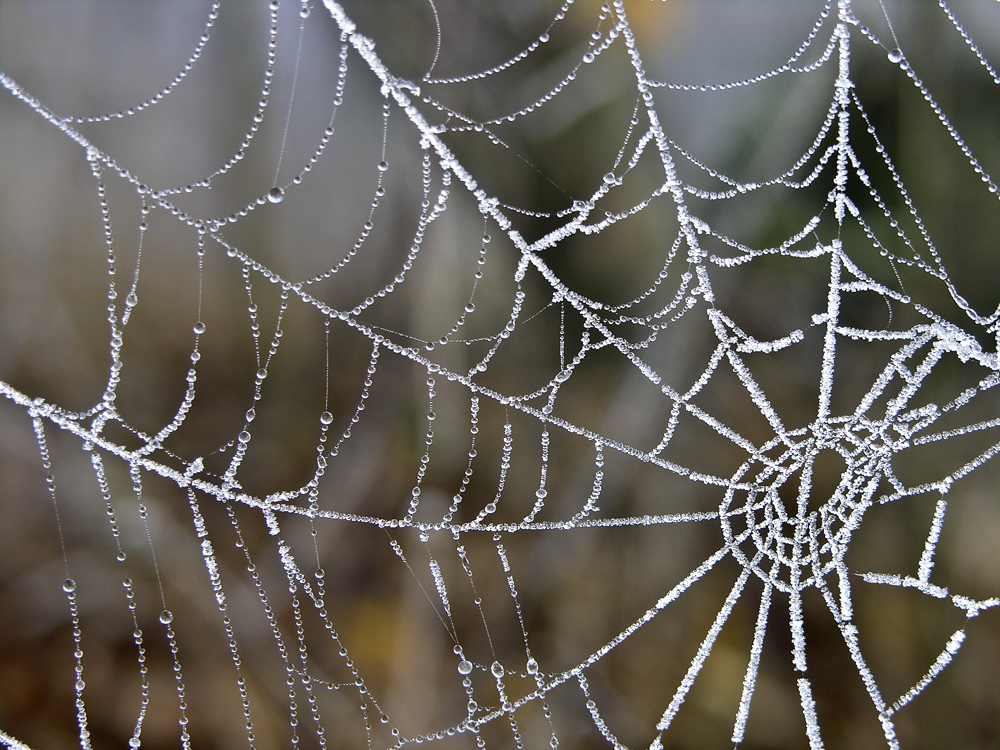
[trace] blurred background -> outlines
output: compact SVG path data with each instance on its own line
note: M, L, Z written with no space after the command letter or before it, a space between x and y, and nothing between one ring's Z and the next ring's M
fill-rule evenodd
M580 351L585 321L533 268L516 280L520 251L453 175L445 211L426 222L443 186L440 165L320 4L223 3L216 18L209 2L0 1L0 69L12 82L0 97L0 379L25 395L82 414L101 402L110 376L109 267L113 267L122 367L108 439L133 450L176 418L196 363L196 396L181 425L149 455L179 472L201 456L206 480L219 483L250 433L234 482L241 491L344 517L281 516L275 537L257 509L184 490L149 471L135 478L118 458L102 452L109 487L96 482L90 445L47 423L55 503L29 416L8 398L0 401L0 729L35 749L79 747L71 617L62 585L68 573L77 583L89 741L94 748L126 747L141 714L143 747L180 747L177 677L159 611L171 610L194 748L246 747L246 698L257 747L381 748L418 735L442 748L475 748L476 737L445 732L466 719L471 694L479 716L501 704L490 663L503 663L509 700L535 690L524 643L547 676L575 667L622 632L723 544L717 521L461 534L390 527L386 520L469 523L495 501L494 524L516 524L532 511L543 473L547 499L536 520L558 525L578 515L599 483L598 519L718 511L724 490L690 480L558 427L549 427L517 406L541 410L545 395L504 404L429 371L428 364L473 377L482 388L513 398L545 389ZM635 77L620 39L591 63L580 63L590 43L612 26L600 2L463 0L349 0L342 5L394 76L420 85L414 106L445 130L441 138L528 243L565 224L611 172L622 178L641 128ZM1000 305L997 202L889 50L892 37L988 175L1000 175L997 86L935 2L884 2L858 2L853 14L883 45L852 31L852 79L879 144L858 114L852 123L856 154L910 237L921 233L877 151L888 151L949 276L970 306L987 317ZM487 748L546 747L554 731L564 749L607 747L585 702L592 698L608 729L630 748L646 747L741 569L728 557L622 644L566 684L480 731ZM815 71L717 91L655 88L655 104L682 179L710 191L725 185L698 164L745 182L765 182L790 167L814 139L832 101L835 59ZM698 86L744 80L786 63L823 13L822 2L625 2L649 79ZM636 344L651 334L644 321L682 289L683 257L668 263L679 225L672 199L658 195L641 211L595 235L575 234L541 253L565 287L626 316L614 330ZM1000 748L1000 614L991 609L968 621L966 642L950 666L895 719L903 748ZM966 616L951 604L910 589L868 585L852 583L862 651L889 703L919 681ZM663 437L673 404L616 350L593 349L560 388L552 415L618 444L649 452ZM784 337L826 309L828 264L773 255L729 269L710 266L717 308L760 341ZM763 586L752 576L663 744L665 748L729 748ZM830 748L885 746L878 715L824 601L812 589L804 599L810 675L825 743ZM1000 590L996 466L986 464L953 488L932 581L956 594L988 600ZM912 307L858 294L842 312L850 326L902 330L923 321L916 304L959 325L993 352L996 334L961 311L938 276L888 259L858 225L849 222L840 236L859 268L916 303ZM779 245L819 211L833 183L830 169L805 190L774 187L723 200L690 199L690 212L749 248ZM744 748L803 748L807 742L792 665L787 596L775 593ZM871 509L851 542L850 570L914 575L939 495L928 493ZM752 359L755 375L790 430L815 419L822 336L814 326L801 346ZM701 305L636 351L669 385L685 392L705 369L717 341ZM709 475L731 477L747 453L686 414L663 458ZM989 431L894 456L895 474L912 485L946 476L999 440ZM732 372L719 369L697 405L760 446L771 429ZM897 347L841 344L837 410L850 414ZM624 211L653 195L664 176L651 144L593 213ZM990 373L951 355L928 378L915 405L946 402ZM967 0L953 10L989 60L1000 60L1000 18L994 2ZM291 704L276 629L294 660L304 642L317 697ZM10 92L16 84L114 161L99 168L103 197L84 148ZM912 257L858 181L851 195L887 254ZM239 653L239 674L196 531L198 516L207 528ZM290 593L278 539L325 602L320 614L300 587ZM944 426L954 428L998 417L999 403L986 392ZM839 235L828 208L803 248ZM203 52L169 94L146 107L186 66L207 31ZM513 59L544 35L547 41L494 76L469 76ZM815 61L833 27L827 19L803 62ZM842 469L831 467L814 492L833 492ZM515 607L497 545L506 553L518 594ZM736 254L714 236L703 236L707 253ZM475 667L463 686L455 643ZM520 299L514 332L490 354ZM437 595L436 565L449 593L448 611ZM218 230L201 245L198 231L215 220ZM130 579L136 608L128 609L123 579ZM129 291L137 302L121 324ZM141 661L133 630L144 632Z

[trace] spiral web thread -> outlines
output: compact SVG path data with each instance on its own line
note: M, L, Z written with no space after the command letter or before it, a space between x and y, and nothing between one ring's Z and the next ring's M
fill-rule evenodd
M53 431L74 436L88 455L124 567L110 464L125 466L157 580L172 574L155 560L160 543L144 484L156 474L186 495L195 537L232 659L248 743L255 747L255 707L217 548L223 543L202 511L210 503L225 509L283 676L286 743L340 747L338 709L324 708L328 692L349 705L367 748L441 742L450 746L572 746L551 697L573 684L586 721L614 748L626 746L590 684L599 664L653 621L670 616L710 574L735 561L737 575L655 724L637 730L650 750L668 746L672 728L737 603L754 597L755 623L730 738L738 746L746 736L769 626L782 611L790 634L791 671L810 748L825 746L809 664L803 597L818 592L864 687L888 747L898 747L896 716L942 674L967 639L964 622L945 641L920 677L901 693L887 693L866 661L854 608L856 588L910 589L971 619L1000 603L949 588L935 578L935 553L947 521L951 488L1000 452L988 398L1000 379L1000 361L994 351L1000 313L981 314L957 289L852 79L852 52L878 48L925 102L989 194L998 186L890 36L885 39L856 18L850 0L826 3L805 39L783 65L741 81L691 84L651 79L624 0L600 7L563 5L540 35L515 57L481 72L436 79L442 41L423 80L397 78L342 5L326 0L323 7L302 6L301 24L334 23L340 44L333 117L295 179L270 186L231 216L200 216L181 209L182 198L239 168L267 114L278 45L278 4L273 2L264 95L236 153L206 177L183 188L156 187L83 135L83 126L111 123L166 103L199 61L221 9L212 4L201 40L183 69L163 91L123 112L73 118L58 115L2 73L4 89L82 149L97 189L107 243L110 368L103 395L92 408L78 412L0 381L0 394L31 418L57 516L62 505L49 444ZM194 410L206 327L199 307L184 394L173 418L153 432L134 429L116 407L131 316L142 306L141 241L152 213L193 228L198 261L213 255L237 267L250 297L249 318L257 365L247 420L219 450L220 471L206 469L207 457L174 454L169 445ZM518 588L531 569L510 547L520 534L561 535L634 526L722 529L717 546L616 635L564 666L536 659ZM438 616L454 655L448 668L462 705L451 719L402 732L338 630L338 607L325 586L338 572L324 567L320 547L285 538L293 519L305 519L313 530L331 524L383 529L390 549ZM554 212L513 205L490 193L451 143L456 134L474 134L509 152L499 133L527 117L543 117L587 68L613 54L630 64L636 108L616 156L587 195ZM346 89L369 86L373 73L382 101L382 149L370 214L352 248L324 272L307 279L287 278L231 238L231 230L254 214L312 198L299 188L308 172L339 146L333 126ZM283 317L300 308L331 331L367 340L371 351L358 405L347 417L320 407L302 431L320 434L311 478L304 485L261 495L243 487L244 460L254 445L254 410L267 401L269 368L281 355ZM770 80L827 73L831 98L808 148L781 172L749 183L702 162L662 125L661 93L708 95L762 86ZM387 516L339 509L335 490L321 481L365 422L373 386L388 359L426 375L425 439L406 503ZM471 199L494 240L484 236L468 302L443 338L432 340L374 322L370 311L405 288L433 227L458 199ZM677 232L662 239L663 268L642 293L626 303L603 301L573 289L548 258L569 239L606 233L648 211L674 216ZM745 331L717 300L712 281L774 257L825 267L825 300L805 324L764 341ZM420 147L421 205L411 248L390 279L352 307L327 303L321 285L381 249L370 237L382 219L378 204L392 188L391 122ZM560 396L599 351L648 382L666 419L655 442L641 446L604 433L562 409ZM480 121L444 102L451 88L481 85L538 56L574 12L592 12L595 32L558 82L529 107ZM153 639L168 647L179 744L198 746L188 720L189 670L175 612L161 582L160 633L142 621L138 594L126 574L123 590L132 621L139 695L130 745L140 746L152 693L145 656ZM848 551L869 510L933 497L919 557L908 570L878 571L850 567ZM612 455L706 490L716 500L697 511L621 514L605 493L606 461ZM754 247L722 228L723 206L771 190L821 195L800 227L767 247ZM435 462L435 403L463 394L469 452L463 478L444 512L424 510ZM507 349L546 310L559 310L558 365L541 364L531 393L499 390L485 376L504 369ZM819 353L813 417L807 424L786 424L780 398L756 373L758 362L782 352ZM591 445L590 490L576 494L570 513L549 508L550 443L560 433ZM643 357L659 340L694 317L708 323L710 352L683 384ZM90 748L87 632L77 598L86 596L64 551L79 745ZM501 324L485 336L462 338L475 319L487 249L512 253L511 293ZM915 447L976 435L986 436L973 453L934 479L913 483L896 474L896 458ZM139 247L134 278L121 284L107 182L120 179L139 197ZM671 452L694 421L744 456L734 472L714 474L689 466ZM723 372L735 378L771 434L763 439L749 437L700 398ZM880 368L859 402L846 409L836 400L845 349L859 351L879 344ZM495 470L477 466L477 438L502 431L499 472L486 496L470 481ZM500 626L483 601L492 598L513 606L520 656L492 647ZM472 657L453 613L461 605L477 611L491 656ZM927 401L926 385L941 366L972 372L970 387ZM907 272L945 289L947 315L907 294L901 276ZM607 208L635 174L653 164L658 186L625 208ZM528 453L539 481L530 504L511 500L505 488ZM938 8L994 85L1000 85L996 70L942 0ZM885 326L855 326L844 313L860 298L890 311ZM272 538L255 549L243 540L237 515L247 509L264 521ZM258 570L272 557L292 594L284 613ZM832 489L818 498L813 469L835 453L843 467ZM254 303L264 280L281 290L277 313L270 322ZM319 676L313 654L333 647L346 680ZM531 241L518 227L523 216L548 219L548 231ZM477 347L471 367L457 368L446 352ZM490 564L507 586L492 591L479 571ZM536 424L541 434L520 436L514 414ZM28 747L10 734L0 733L8 748ZM492 545L492 561L469 550ZM500 726L504 740L487 740L487 730ZM327 351L327 382L338 366Z

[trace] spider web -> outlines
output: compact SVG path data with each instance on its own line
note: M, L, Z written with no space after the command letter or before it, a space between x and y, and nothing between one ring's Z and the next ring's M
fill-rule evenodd
M986 118L1000 80L977 31L997 22L992 8L923 4L918 11L880 2L803 3L764 21L727 9L704 10L717 37L707 60L672 68L663 48L693 32L681 8L624 2L515 5L503 12L437 2L391 6L328 1L321 5L210 6L194 26L173 17L163 50L188 45L178 72L104 114L65 115L79 91L30 83L4 62L4 150L12 174L34 175L48 208L32 229L8 237L43 257L35 271L25 259L5 291L4 438L4 608L10 640L0 742L12 748L78 746L526 747L821 746L907 746L932 735L914 705L945 705L940 686L975 639L972 621L999 605L989 531L995 513L984 468L999 450L997 299L982 245L997 211L993 141L958 123ZM948 197L981 207L973 226L946 231ZM934 54L945 43L961 61L963 107ZM215 41L241 28L257 34L237 60ZM249 88L217 73L229 64L258 75ZM60 200L75 207L62 234L50 224ZM920 132L914 157L891 117ZM67 178L46 163L56 149L75 166ZM115 66L130 93L146 72ZM54 677L41 679L32 647L47 655ZM216 118L206 130L189 129L190 112ZM759 43L735 75L743 41ZM886 113L884 88L904 91Z

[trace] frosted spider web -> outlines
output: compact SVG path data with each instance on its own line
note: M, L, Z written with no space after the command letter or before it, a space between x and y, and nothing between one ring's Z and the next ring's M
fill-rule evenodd
M762 5L755 16L724 5L701 12L737 18L733 39L715 38L711 64L672 70L664 50L687 34L677 4L565 2L496 10L440 1L391 6L327 1L323 4L211 5L194 27L162 8L157 27L187 40L186 62L124 105L109 84L109 114L67 114L83 97L3 55L5 182L38 180L42 218L9 197L4 318L4 671L0 742L9 747L517 747L934 746L933 706L945 705L945 683L998 603L988 463L999 450L997 296L990 283L991 223L949 233L934 208L953 197L996 215L995 140L962 127L1000 86L984 40L997 30L995 6L920 3L936 42L921 38L914 7L875 1ZM879 104L880 87L900 89L900 119L935 148L914 158ZM772 42L776 60L731 77L724 63L745 41ZM962 61L961 86L949 87L937 57L943 43ZM958 711L966 747L997 726ZM730 122L739 126L728 156L708 147ZM912 165L944 154L951 168L914 173ZM126 83L158 66L115 66ZM238 29L255 41L216 49ZM80 34L80 18L46 19ZM141 50L157 62L171 40ZM39 223L14 228L15 212Z

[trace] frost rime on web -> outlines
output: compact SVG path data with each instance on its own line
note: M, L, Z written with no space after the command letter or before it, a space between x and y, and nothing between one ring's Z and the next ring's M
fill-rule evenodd
M884 695L859 643L852 586L908 588L950 604L970 618L1000 603L951 592L934 578L934 560L952 485L1000 452L997 442L941 478L913 486L896 476L892 458L914 446L992 430L1000 420L979 418L974 404L1000 380L1000 362L970 330L996 337L998 314L979 315L955 288L894 164L871 124L852 80L851 47L860 42L889 48L888 59L909 78L992 194L997 187L901 53L855 19L850 0L826 4L801 47L780 67L745 80L700 86L650 80L623 0L602 7L589 45L567 75L540 100L503 118L480 122L441 103L434 92L501 74L542 48L571 9L568 1L537 40L502 65L466 77L410 81L395 77L340 4L324 0L341 37L336 108L357 60L378 78L383 103L383 153L379 175L390 170L384 154L388 118L402 116L420 140L423 202L413 246L394 279L353 308L334 309L313 288L373 249L368 241L384 189L381 175L369 218L351 251L324 274L302 282L284 278L227 238L226 228L262 206L294 200L303 174L322 158L333 134L333 122L296 181L261 191L261 197L232 216L196 219L171 202L184 189L153 189L76 131L74 122L102 123L115 117L59 118L5 75L3 86L84 148L98 188L110 259L114 257L105 180L115 173L134 185L143 202L142 222L151 209L167 211L197 230L199 256L216 251L243 268L255 346L254 404L263 399L270 361L280 352L283 316L293 304L369 340L371 353L358 408L343 428L326 409L317 414L321 432L313 481L263 498L243 489L239 477L255 432L253 406L231 443L228 467L219 477L205 472L202 457L167 457L162 445L187 419L195 398L200 345L193 348L185 393L173 419L155 434L135 433L142 447L130 448L105 433L109 424L128 426L114 408L123 340L137 296L139 268L120 313L113 275L110 288L111 370L103 400L86 413L73 413L0 382L0 392L32 417L43 461L48 467L47 424L79 437L90 454L118 536L101 456L113 456L127 464L155 568L154 534L147 523L141 476L155 472L187 492L199 546L236 671L248 741L254 745L253 713L219 563L199 503L203 499L224 503L285 672L291 737L312 731L323 746L329 727L316 695L354 690L370 747L383 741L376 722L387 728L390 747L467 735L483 747L482 730L504 723L518 746L528 746L520 716L540 702L553 749L561 742L549 695L575 682L596 731L615 747L624 747L589 685L595 666L728 560L741 569L654 727L649 726L649 748L661 748L725 626L754 577L763 586L732 732L735 745L746 737L771 611L787 600L791 670L811 748L824 747L807 652L809 635L802 597L819 592L873 705L889 748L899 747L893 717L939 676L966 639L964 627L954 632L920 679L899 696ZM281 528L292 515L320 524L356 524L385 529L392 552L409 571L454 644L454 667L468 711L454 723L407 737L394 725L339 632L318 549L296 549ZM618 634L565 668L536 659L517 588L526 569L501 540L525 533L566 534L584 528L719 524L723 543ZM484 132L498 148L505 146L493 130L545 107L569 87L583 67L622 47L635 76L637 109L618 156L590 195L553 216L564 223L531 242L517 228L516 214L534 209L508 206L485 189L448 144L449 134ZM433 349L459 343L458 333L477 309L472 297L449 333L436 343L368 323L367 311L406 283L428 229L447 211L457 190L472 195L484 224L498 227L518 253L508 319L467 372L442 364ZM771 78L809 73L837 65L827 113L810 145L788 170L757 183L741 182L699 161L666 133L656 95L658 89L713 92L754 86ZM320 480L362 419L379 366L388 356L406 361L427 376L426 440L405 510L393 519L325 507ZM644 211L667 205L679 224L658 279L632 302L616 305L586 296L563 280L545 255L578 235L598 235ZM764 341L746 332L716 299L712 280L761 258L819 259L829 267L825 304L807 326ZM670 416L656 447L631 445L560 414L560 391L598 349L612 351L657 389ZM503 368L508 338L531 321L522 282L530 276L548 286L551 304L582 323L579 349L560 334L559 365L543 388L520 396L481 384L481 374ZM935 494L940 497L913 572L854 571L845 560L852 539L872 507ZM701 207L774 188L797 189L830 184L824 203L799 229L773 247L752 248L716 227ZM719 505L699 512L623 516L604 506L605 457L612 452L717 492ZM465 480L440 519L426 520L422 505L435 436L437 387L454 383L469 394L469 454ZM779 398L755 373L754 357L796 350L815 337L822 339L815 417L809 424L785 424ZM550 434L569 433L594 445L590 490L567 519L545 520ZM678 386L642 358L644 349L680 320L703 315L715 339L705 365L691 381ZM232 508L234 503L257 509L277 542L277 558L290 591L290 622L277 617ZM965 318L955 323L872 275L858 257L877 249L891 263L919 270L940 281ZM705 473L668 458L686 418L699 421L746 456L732 475ZM845 413L834 405L839 379L838 351L846 341L895 347L856 409ZM722 372L732 373L773 435L756 442L699 401ZM486 401L506 410L496 490L483 500L467 487L476 468L476 442ZM542 467L533 507L518 523L494 520L506 502L509 473L521 454L535 451ZM843 308L866 294L915 313L920 322L901 328L861 328L845 323ZM922 387L938 365L949 360L983 372L978 384L942 403L923 403ZM511 598L525 652L515 661L497 655L488 598ZM624 212L603 207L643 159L660 165L662 184ZM174 667L182 746L188 746L184 657L161 584L162 614ZM472 600L491 654L484 663L473 662L454 619L455 602ZM335 685L317 675L309 616L321 621L323 643L335 644L350 680ZM261 338L253 281L259 277L281 286L281 300L270 342ZM867 131L896 194L887 197L875 186L854 143L860 123ZM506 590L482 591L484 561L467 553L467 540L491 538ZM75 639L77 713L81 747L89 747L82 635ZM846 466L831 497L814 497L814 468L834 453ZM198 61L219 8L214 6L202 40L181 74L162 92L125 114L134 114L166 99ZM513 411L542 425L541 445L525 445L508 418ZM204 187L236 167L257 132L253 125L233 158L192 188ZM996 84L995 70L942 2L947 17ZM67 565L66 593L75 630L79 634L76 587ZM904 204L917 236L903 229L890 206ZM451 547L448 569L428 545L442 540ZM275 58L274 20L264 86L269 91ZM860 228L871 244L859 247L846 239L848 227ZM142 672L145 636L135 621L135 642ZM956 414L977 414L959 427L938 428ZM417 531L424 548L397 539L405 530ZM133 739L140 744L145 708L136 719ZM665 302L663 283L668 279L678 286ZM883 219L897 236L879 239ZM200 318L193 328L197 342L207 329ZM477 508L469 521L456 520L470 506ZM864 200L877 207L872 217L860 208ZM20 748L19 742L0 733L0 742ZM681 163L698 177L681 177ZM58 509L54 480L48 489Z

